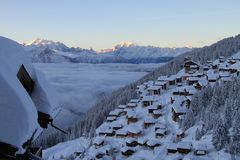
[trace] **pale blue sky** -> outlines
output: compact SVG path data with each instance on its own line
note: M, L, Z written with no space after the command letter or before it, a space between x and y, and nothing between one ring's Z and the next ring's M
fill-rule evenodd
M56 41L60 41L70 46L79 46L85 48L103 49L112 47L123 40L133 42L142 45L151 45L164 47L181 46L192 46L197 47L209 44L226 37L235 35L240 33L240 0L117 0L25 0L0 0L0 35L13 39L19 42L28 42L37 37Z

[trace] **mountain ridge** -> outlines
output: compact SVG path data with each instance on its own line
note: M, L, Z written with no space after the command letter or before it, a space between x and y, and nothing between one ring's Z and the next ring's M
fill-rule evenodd
M98 51L91 49L85 49L78 47L68 47L64 44L60 42L56 42L49 40L45 40L37 38L30 43L23 45L28 52L33 62L52 63L66 62L83 63L159 63L166 62L179 55L188 51L192 51L192 48L185 47L179 48L165 48L150 46L141 46L134 43L126 42L124 41L117 45L113 48L105 49ZM56 54L44 54L45 49L51 50ZM47 61L42 61L42 59L47 59Z

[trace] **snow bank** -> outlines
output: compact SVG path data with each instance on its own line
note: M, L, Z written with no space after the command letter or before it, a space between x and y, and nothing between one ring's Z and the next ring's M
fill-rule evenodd
M51 115L53 108L57 106L57 102L55 101L53 92L49 88L44 78L40 73L35 71L31 64L30 59L26 58L25 53L21 45L4 37L0 37L0 95L1 99L0 104L0 130L1 132L0 137L0 141L7 143L19 148L19 153L23 153L25 148L22 148L23 143L30 139L36 131L35 138L40 134L41 130L40 126L38 125L37 118L38 120L37 110L44 112ZM17 77L18 70L22 64L24 65L29 74L35 82L34 89L33 93L31 98Z

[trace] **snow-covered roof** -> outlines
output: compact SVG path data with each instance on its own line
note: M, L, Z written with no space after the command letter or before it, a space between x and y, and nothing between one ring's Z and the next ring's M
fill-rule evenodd
M162 86L167 84L167 82L165 81L156 81L154 85L157 86Z
M97 133L112 133L113 132L112 128L108 125L102 125L97 129Z
M93 144L98 145L99 145L105 141L105 137L101 136L98 136L94 138L93 143Z
M203 78L205 79L201 79L197 82L202 86L207 86L208 82L207 79Z
M157 129L155 133L158 134L165 134L166 130L167 129Z
M146 89L148 90L158 90L162 88L161 86L151 86Z
M148 140L144 137L139 137L137 140L139 144L145 144L147 141Z
M131 151L135 151L135 148L131 147L128 147L126 146L121 148L121 152L126 152L130 150Z
M150 117L145 117L144 122L145 123L156 123L156 120L154 118Z
M219 78L219 74L215 73L211 70L207 72L208 81L209 80L217 80Z
M110 111L109 116L117 116L124 110L120 109L114 109L116 110Z
M135 138L128 138L124 141L127 143L137 142L136 141L138 140Z
M31 65L31 61L27 58L26 53L20 44L6 38L0 36L0 95L1 99L0 104L0 128L1 132L0 137L0 141L7 143L19 148L18 153L22 153L25 151L22 147L23 143L30 139L36 129L37 131L35 135L34 134L34 139L39 135L42 130L38 123L38 116L37 111L43 112L53 117L52 113L56 107L59 107L57 103L56 97L54 92L51 87L46 81L42 73L37 70ZM22 64L23 64L31 78L34 80L34 88L33 92L30 97L25 89L16 76Z
M147 143L148 146L154 146L158 144L162 144L161 143L159 139L152 138L148 140Z
M118 121L115 121L113 122L109 125L113 128L117 128L115 127L119 128L123 127L123 124L122 123Z
M199 81L201 79L198 77L188 77L187 80L190 81Z
M187 141L181 141L179 142L178 143L177 148L186 149L191 149L192 143Z
M162 76L158 77L158 81L172 81L176 79L176 76L174 75L170 75L172 76Z
M207 151L207 145L203 143L198 143L195 149L198 150L203 151Z
M142 129L139 125L133 124L131 126L130 124L127 128L128 132L136 134L141 133Z
M154 109L153 114L163 114L162 110L155 110Z
M233 69L240 70L240 62L239 61L237 62L236 63L231 65L231 66L228 67L231 69Z
M130 103L139 103L139 99L132 99L131 98Z
M159 108L155 105L151 105L147 107L147 109L156 110Z
M116 117L114 116L109 116L111 117L107 117L107 121L112 121L116 120Z
M175 143L170 143L167 145L167 149L173 150L177 150L177 144Z
M126 105L119 105L117 108L123 109L126 108Z
M229 77L230 75L230 73L228 72L220 72L219 75L221 77Z
M127 112L127 117L129 118L133 117L137 117L137 115L135 111L131 111Z
M127 130L125 129L120 129L116 131L116 135L127 135Z
M180 129L175 133L178 135L180 135L184 133L185 132L181 129Z
M220 80L224 82L231 82L232 80L232 78L230 77L222 77Z
M131 102L126 105L129 107L136 107L137 105L137 103L131 103Z
M102 147L101 147L91 151L91 155L93 155L95 157L100 154L103 154L104 155L111 149L109 145L107 145Z
M143 101L155 101L156 100L155 96L144 96L142 100Z
M166 129L166 125L162 123L158 123L156 124L155 124L154 128L157 129Z
M178 113L186 113L186 109L184 107L177 105L173 105L172 107L175 112Z

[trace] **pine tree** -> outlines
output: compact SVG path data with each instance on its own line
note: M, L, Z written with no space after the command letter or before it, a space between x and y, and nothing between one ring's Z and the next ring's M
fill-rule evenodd
M238 111L235 117L233 124L233 131L231 139L230 147L230 151L235 154L240 154L240 111Z
M229 139L228 130L226 126L220 118L215 128L214 129L213 133L212 142L215 147L218 151L222 149L226 146L228 145L229 141Z

